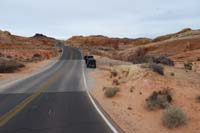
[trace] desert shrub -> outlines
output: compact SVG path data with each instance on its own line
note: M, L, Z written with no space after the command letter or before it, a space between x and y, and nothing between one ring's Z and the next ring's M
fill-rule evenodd
M24 67L24 64L14 61L10 60L8 60L0 58L0 73L9 73L14 72L14 71L19 69L20 68Z
M181 108L174 106L172 106L164 110L163 117L162 116L163 125L169 128L174 128L182 125L186 122L187 118L185 113L181 110Z
M184 68L188 70L192 70L193 65L192 62L186 62L188 63L184 63Z
M117 71L113 70L112 69L110 77L113 78L111 77L116 77L118 75Z
M106 87L104 91L106 91L104 93L106 97L112 97L116 95L116 94L119 90L119 88L113 87L107 87L107 89Z
M169 89L165 89L161 91L154 91L146 100L146 104L148 109L153 110L159 108L163 109L168 107L172 101L172 95L170 90Z
M8 55L9 56L5 56L7 57L5 58L12 59L12 56Z
M167 56L161 55L163 56L154 57L153 60L154 63L158 63L170 66L174 66L174 62L169 58L165 57Z
M135 87L132 86L129 90L131 93L134 91Z
M58 52L61 53L62 51L62 49L59 49Z
M146 55L147 51L144 49L146 48L140 47L138 48L137 48L135 52L135 56L139 57L142 56Z
M114 79L112 84L115 85L119 85L120 84L118 80L116 79Z
M199 103L200 102L200 95L196 97L196 99Z
M164 75L164 70L163 66L158 64L152 63L149 65L149 69L150 68L155 72L161 75Z
M138 64L152 62L152 56L146 55L147 51L144 49L146 48L140 47L138 48L137 48L135 52L133 53L135 54L130 55L128 59L128 61L132 62L134 64Z
M3 57L4 56L1 52L0 55L0 57Z
M173 72L171 72L171 76L175 76L175 73Z
M140 47L138 48L137 48L133 54L128 57L128 61L133 63L134 64L150 63L155 62L153 63L158 63L171 66L174 66L174 62L169 58L164 55L157 56L155 55L147 55L147 51L144 47Z
M38 61L42 60L42 55L36 53L36 55L35 53L32 57L32 61Z

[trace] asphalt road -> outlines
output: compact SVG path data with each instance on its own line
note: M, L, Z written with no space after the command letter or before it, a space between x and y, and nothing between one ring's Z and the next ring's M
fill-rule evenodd
M12 85L0 92L0 133L108 133L112 132L111 130L98 113L92 104L86 92L86 88L84 87L83 74L84 69L82 66L82 62L83 62L81 54L78 50L74 48L64 47L63 53L59 61L53 66L49 69L41 73L31 77L16 84Z

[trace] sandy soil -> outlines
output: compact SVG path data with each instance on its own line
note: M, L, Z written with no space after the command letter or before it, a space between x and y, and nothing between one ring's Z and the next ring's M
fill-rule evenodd
M128 65L130 66L122 66L126 68L116 67L119 72L118 76L116 77L121 85L117 86L120 90L115 97L111 98L107 98L104 94L103 87L107 87L112 86L112 82L115 78L110 78L110 70L113 68L107 69L98 69L90 72L89 75L95 79L95 85L91 87L90 91L103 108L112 118L125 132L130 133L147 133L145 132L154 133L166 133L170 132L175 133L200 133L200 103L195 100L196 96L200 95L200 74L196 73L192 71L187 71L183 69L179 69L171 67L165 67L165 75L161 76L149 70L142 68L138 65ZM149 111L145 106L145 100L153 91L157 90L157 91L167 87L172 90L172 95L173 100L172 104L181 107L187 115L188 119L186 124L182 126L175 129L169 129L163 126L161 121L163 110L159 109L154 111ZM125 75L119 71L128 69L130 73ZM172 71L176 76L171 76ZM130 88L132 88L133 92L130 92Z

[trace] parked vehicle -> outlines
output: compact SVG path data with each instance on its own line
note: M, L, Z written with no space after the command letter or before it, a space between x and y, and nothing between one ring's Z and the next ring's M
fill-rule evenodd
M84 56L84 58L87 68L96 68L96 61L93 56Z

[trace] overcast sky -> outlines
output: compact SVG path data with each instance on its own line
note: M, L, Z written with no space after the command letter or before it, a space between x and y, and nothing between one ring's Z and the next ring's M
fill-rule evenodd
M9 31L15 34L27 36L31 36L35 33L41 33L58 38L66 39L67 38L74 35L103 35L117 37L129 37L133 38L140 37L155 37L155 36L177 31L188 26L194 29L200 29L200 0L0 0L0 29Z

